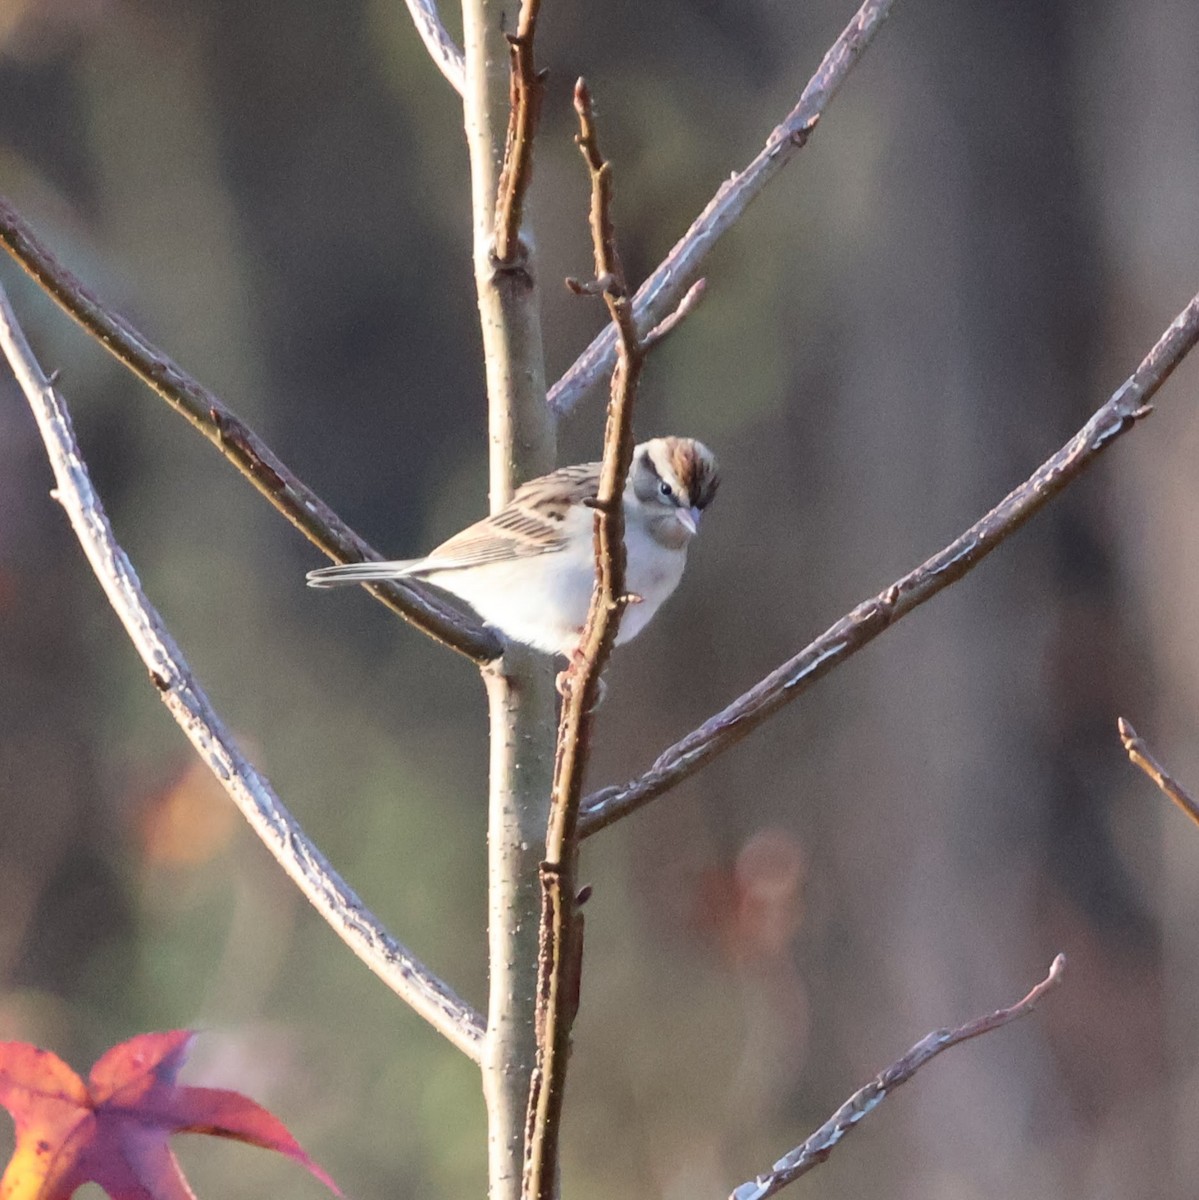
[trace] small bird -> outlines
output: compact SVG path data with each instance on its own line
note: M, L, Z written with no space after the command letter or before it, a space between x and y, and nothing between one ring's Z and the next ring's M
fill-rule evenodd
M315 588L396 579L422 579L466 601L486 623L508 638L549 654L570 655L576 651L586 619L595 580L594 513L601 463L567 466L521 485L503 510L462 530L425 557L411 560L344 564L308 572L307 583ZM624 611L616 644L635 638L680 583L688 547L719 484L716 461L706 446L691 438L661 437L636 445L623 498L627 560L626 590L639 599Z

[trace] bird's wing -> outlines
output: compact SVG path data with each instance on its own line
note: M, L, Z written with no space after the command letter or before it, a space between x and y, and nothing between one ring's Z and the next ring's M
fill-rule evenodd
M524 558L561 550L568 539L567 518L582 500L596 497L600 465L591 463L569 466L528 482L517 489L508 505L498 513L469 526L432 551L414 573L426 574Z

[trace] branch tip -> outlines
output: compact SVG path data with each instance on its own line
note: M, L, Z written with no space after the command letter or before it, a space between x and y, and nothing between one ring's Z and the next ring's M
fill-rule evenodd
M1118 717L1117 725L1122 744L1131 762L1153 781L1160 791L1193 821L1199 825L1199 803L1188 789L1177 781L1155 755L1126 718Z

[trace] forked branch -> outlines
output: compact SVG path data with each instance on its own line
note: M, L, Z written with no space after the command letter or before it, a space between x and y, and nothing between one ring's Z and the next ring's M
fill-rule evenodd
M531 1088L523 1192L524 1200L552 1200L556 1193L559 1133L571 1029L577 1005L584 928L577 904L577 822L583 771L588 757L593 712L599 697L600 679L616 639L623 610L634 599L626 593L623 494L633 454L632 412L646 351L637 338L613 229L611 168L598 149L589 92L581 78L576 85L575 100L580 130L576 140L588 168L591 184L591 222L597 288L576 286L575 291L600 291L618 335L618 358L612 381L595 513L596 582L582 639L566 675L557 743L542 882L541 944L538 968L538 1055Z
M637 328L648 330L674 309L694 280L705 257L741 216L749 204L804 146L836 92L887 17L893 0L866 0L825 56L794 108L771 134L764 148L745 169L726 180L680 240L638 290L633 302ZM569 412L592 385L611 369L616 358L617 334L610 325L599 334L549 392L548 402L557 413Z
M647 772L624 784L599 790L584 799L579 821L580 837L586 837L634 811L697 772L913 610L965 575L1086 470L1108 446L1150 412L1149 401L1199 339L1199 295L1195 297L1172 323L1132 375L1068 443L986 515L930 559L845 615L822 635L688 735L663 752Z
M1173 802L1195 823L1199 825L1199 804L1185 787L1179 784L1160 762L1126 719L1121 716L1118 720L1118 728L1122 743L1130 761L1144 772L1169 799Z
M770 1172L739 1186L731 1193L730 1200L765 1200L827 1159L835 1148L872 1111L927 1063L944 1051L965 1041L993 1031L1029 1014L1046 994L1060 984L1066 963L1064 956L1058 954L1046 978L1038 984L1019 1002L951 1030L943 1029L930 1033L850 1098L809 1138L774 1164Z
M395 940L331 866L275 794L269 784L242 755L144 591L133 567L117 540L86 469L65 404L36 361L4 293L0 287L0 344L32 409L55 476L57 500L62 504L93 570L148 671L168 710L264 844L325 920L360 959L436 1029L476 1062L481 1058L482 1019L403 946Z
M43 245L9 203L0 196L0 243L59 305L116 358L198 429L278 511L337 563L383 558L288 468L263 441L212 392L187 373L118 314L105 306ZM372 584L368 590L396 613L437 640L481 664L497 658L503 649L499 639L484 627L428 593L400 581Z

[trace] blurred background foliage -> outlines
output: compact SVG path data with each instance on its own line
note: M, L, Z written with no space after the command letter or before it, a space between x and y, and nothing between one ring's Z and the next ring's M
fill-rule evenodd
M568 1195L717 1196L769 1164L920 1035L1018 997L1062 948L1072 959L1066 986L1032 1019L938 1062L805 1185L829 1197L1191 1197L1198 1168L1199 837L1122 758L1114 718L1126 713L1184 779L1199 785L1198 362L1188 362L1162 394L1159 413L1000 553L697 779L586 846L588 953L566 1125ZM638 432L696 434L720 452L726 480L679 596L611 668L591 783L620 780L851 607L941 546L1052 452L1123 379L1199 284L1199 7L1162 0L903 0L809 146L710 260L708 298L649 367ZM469 261L466 158L453 95L424 56L400 1L3 0L0 4L0 180L21 211L90 285L222 396L360 532L397 557L417 553L485 511L485 403ZM190 1079L241 1088L276 1109L353 1197L482 1195L485 1122L475 1070L392 997L306 908L195 761L158 701L52 502L43 453L19 394L0 385L0 1036L40 1041L85 1067L104 1047L141 1029L204 1028ZM208 690L311 834L396 933L477 1004L484 1004L485 718L476 673L360 595L305 590L316 555L206 445L2 262L0 266L44 363L57 369L118 532ZM586 181L571 142L570 85L586 72L617 174L619 231L632 278L651 270L726 174L753 156L852 12L852 0L663 0L650 4L548 0L539 55L551 72L533 196L552 379L603 323L600 304L568 297L558 281L587 272ZM178 1140L200 1195L320 1194L295 1166L250 1149ZM603 415L598 393L560 427L563 462L595 456Z

